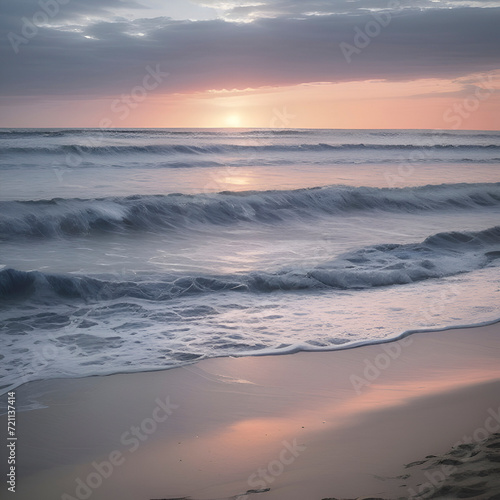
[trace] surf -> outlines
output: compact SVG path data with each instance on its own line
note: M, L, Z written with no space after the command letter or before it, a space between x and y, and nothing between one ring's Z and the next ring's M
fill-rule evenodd
M476 210L500 207L500 183L464 184L398 188L378 188L335 186L277 191L224 192L213 194L178 194L146 196L142 195L93 199L60 199L29 201L12 201L0 202L0 238L5 240L22 237L54 238L91 235L97 232L125 232L145 230L163 231L181 229L188 230L194 225L228 226L243 223L274 225L296 220L313 220L319 217L341 217L347 214L376 211L395 213L437 213L445 211Z

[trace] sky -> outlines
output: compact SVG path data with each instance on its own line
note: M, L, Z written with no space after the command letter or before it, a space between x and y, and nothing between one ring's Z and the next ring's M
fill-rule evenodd
M227 127L500 130L500 1L482 0L15 0L0 0L0 127Z

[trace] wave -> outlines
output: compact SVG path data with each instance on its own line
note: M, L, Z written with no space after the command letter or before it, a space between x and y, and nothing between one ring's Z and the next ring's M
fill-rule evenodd
M403 160L399 158L376 158L368 159L350 158L346 156L310 161L296 158L268 157L255 157L250 160L244 157L240 159L233 158L228 162L188 158L188 161L142 161L141 170L184 169L214 169L219 168L224 169L247 168L255 166L262 167L275 167L301 165L307 168L312 165L326 168L340 166L363 166L374 165L378 166L401 165ZM462 158L456 159L429 157L424 157L410 160L412 165L429 163L434 164L457 164L494 165L500 163L500 157L486 158ZM71 164L56 164L52 162L42 167L35 158L35 162L30 161L7 163L0 165L0 171L16 170L23 168L29 169L34 167L39 170L43 168L57 169L74 168ZM111 169L137 169L137 162L120 162L107 163L106 168ZM90 161L81 163L78 167L79 169L96 168L96 163Z
M39 138L55 137L90 136L108 137L133 135L136 136L191 136L219 136L223 134L223 131L197 130L153 129L76 129L66 128L64 129L0 129L0 137L9 138L41 137Z
M81 135L149 135L172 136L245 136L257 135L280 136L313 135L328 133L335 134L340 133L344 135L348 133L365 134L376 137L399 137L410 134L414 137L454 137L461 138L465 137L476 138L500 138L500 133L496 131L487 132L483 131L420 130L407 131L395 130L354 130L324 129L263 128L249 129L240 128L230 129L224 128L200 129L192 128L186 129L164 128L145 128L141 129L127 128L104 129L98 128L70 128L38 129L34 128L18 129L12 129L2 128L0 132L0 136L11 137L17 136L48 137L55 137Z
M384 244L366 247L345 254L331 262L320 266L307 274L325 285L333 288L350 289L360 289L383 286L407 284L433 278L441 278L480 269L493 263L500 258L500 225L489 229L476 232L446 232L432 235L420 243L410 244Z
M415 130L406 132L413 132L414 136L432 137L437 139L443 137L453 137L463 139L464 137L475 138L489 138L500 139L500 132L496 131L487 132L467 131L463 131L457 130L453 131L443 130ZM397 137L402 135L402 130L383 130L369 131L367 130L370 136L387 137Z
M188 228L194 224L229 225L241 222L264 224L275 224L287 221L304 220L324 216L341 216L352 212L367 211L401 212L406 213L498 207L500 203L500 183L486 184L448 184L401 188L379 188L336 186L293 190L254 192L224 192L213 194L186 195L182 194L118 197L95 199L59 199L35 201L12 201L0 202L0 239L9 239L19 237L59 237L88 235L97 231L163 230Z
M8 146L0 147L0 151L5 154L35 154L70 155L104 155L137 154L172 155L176 154L201 155L247 152L307 152L377 150L388 151L430 150L439 151L500 151L500 145L496 144L476 145L459 144L461 145L441 144L427 146L420 146L408 144L339 144L316 143L318 144L308 144L288 145L284 144L264 145L249 145L219 144L200 146L182 144L164 145L131 145L121 146L99 145L65 145L13 147Z
M261 293L322 290L331 288L345 290L407 284L434 278L441 278L480 269L500 259L500 225L478 232L453 232L436 234L419 243L407 244L380 244L351 251L311 269L297 268L286 269L273 273L257 271L245 274L214 276L186 276L168 275L160 279L156 276L138 281L112 281L86 276L48 274L36 271L25 272L11 269L0 270L0 299L36 298L49 300L52 304L54 297L62 300L81 299L88 301L99 301L129 298L156 301L163 301L195 294L227 292Z
M257 135L262 136L285 136L308 135L317 133L316 129L253 129L249 130L227 129L104 129L72 129L0 129L0 137L12 138L15 137L56 137L82 135L118 136L131 135L164 136L164 137L175 136L195 137L200 136L218 137L223 136L242 136L244 137Z

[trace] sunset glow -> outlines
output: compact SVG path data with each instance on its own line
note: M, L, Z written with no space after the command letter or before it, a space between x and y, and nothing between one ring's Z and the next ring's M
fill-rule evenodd
M422 2L414 7L384 8L371 12L352 1L336 6L314 1L306 2L307 8L289 0L278 3L268 0L243 7L236 1L222 2L176 0L170 4L147 0L148 8L135 10L116 0L106 0L90 15L81 2L61 7L59 13L32 36L24 24L37 14L36 2L11 3L2 19L8 37L4 39L3 67L10 68L0 83L1 127L214 127L319 128L500 129L500 111L497 19L500 15L500 7L486 2L475 2L472 8L455 1ZM72 46L71 64L67 64L58 47ZM468 32L474 43L465 42L463 32ZM426 31L426 38L406 36ZM123 21L115 22L115 15L122 16Z
M227 127L241 127L242 125L242 121L239 115L235 114L231 114L233 115L228 115L225 120L225 123Z
M1 421L7 433L8 472L2 486L22 500L246 499L251 500L313 500L343 498L499 498L500 422L500 314L498 309L500 269L500 0L2 0L0 22L0 297Z

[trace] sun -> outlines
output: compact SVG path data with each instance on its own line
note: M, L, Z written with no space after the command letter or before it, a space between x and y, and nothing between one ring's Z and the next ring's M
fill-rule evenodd
M225 119L225 123L227 127L241 127L242 122L241 117L237 114L230 114L232 115L227 115Z

